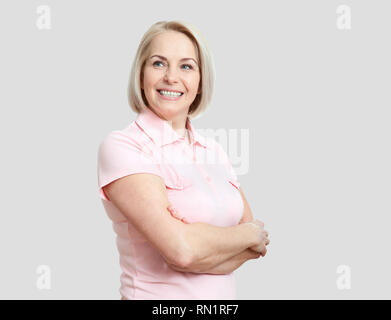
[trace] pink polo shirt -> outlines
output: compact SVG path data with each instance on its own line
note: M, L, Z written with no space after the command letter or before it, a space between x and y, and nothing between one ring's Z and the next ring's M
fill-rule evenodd
M239 190L239 183L225 151L215 140L207 138L196 132L188 117L186 126L190 134L190 145L173 130L169 123L156 115L150 109L144 109L130 125L121 130L112 131L101 142L98 152L98 178L99 194L108 217L112 220L114 230L117 236L116 241L120 257L121 277L120 294L127 299L236 299L236 292L234 274L220 275L181 272L171 269L158 251L129 223L125 217L104 194L102 187L119 178L136 173L150 173L160 176L164 180L169 201L190 223L201 222L223 227L237 225L241 218L244 206Z

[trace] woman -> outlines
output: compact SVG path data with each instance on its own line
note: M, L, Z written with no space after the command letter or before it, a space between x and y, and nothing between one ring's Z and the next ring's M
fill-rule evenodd
M123 299L236 299L234 275L233 271L249 259L255 259L265 255L269 239L262 222L254 219L224 149L215 141L204 137L196 132L190 120L204 111L211 98L214 77L212 60L204 41L193 26L179 21L161 21L153 25L142 38L132 67L129 85L129 102L132 109L138 113L137 119L124 129L111 132L100 144L98 155L98 175L99 191L103 204L116 232L122 272L120 293Z

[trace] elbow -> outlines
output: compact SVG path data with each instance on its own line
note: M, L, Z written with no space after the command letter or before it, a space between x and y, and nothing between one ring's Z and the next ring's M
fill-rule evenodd
M183 250L178 250L178 254L177 252L175 259L174 257L174 265L184 270L186 270L190 271L193 263L193 255L190 249L186 247L184 248L181 249Z
M174 270L182 272L192 272L191 265L191 258L188 256L179 254L174 257L168 258L165 259L168 265Z
M192 271L191 267L192 265L192 261L191 257L185 254L179 256L175 259L174 266L178 268L178 270L190 272Z
M185 228L183 229L179 229L175 236L175 239L173 243L171 243L171 249L166 252L165 259L168 264L174 267L175 270L186 272L193 272L193 268L194 264L197 259L196 251L189 235L189 230Z
M170 255L166 255L167 258L165 259L168 264L174 267L175 267L176 270L187 271L191 272L191 270L193 263L194 259L194 255L190 247L185 245L182 242L182 245L175 248L175 250L172 250Z

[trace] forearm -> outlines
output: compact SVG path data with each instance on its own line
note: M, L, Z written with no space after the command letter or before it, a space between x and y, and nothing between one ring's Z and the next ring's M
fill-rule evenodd
M254 251L250 249L245 249L245 250L235 256L234 256L218 265L208 270L206 270L202 273L217 274L227 274L231 273L237 269L244 263L249 260L254 259L256 259L260 257L260 253Z
M219 227L203 223L193 223L185 225L184 242L187 252L191 252L191 258L190 262L183 271L199 273L203 273L214 270L229 270L237 266L236 268L246 261L250 253L246 249L256 244L258 240L254 230L254 226L250 223L244 223L229 227ZM219 269L213 269L220 265ZM221 265L224 261L226 265Z
M214 274L218 275L227 274L231 273L237 269L245 262L252 259L256 259L260 257L260 253L258 253L250 249L246 249L238 254L209 269L203 270L202 272L199 270L193 270L190 268L185 269L174 266L172 266L173 269L178 271L185 272L199 273L208 274Z

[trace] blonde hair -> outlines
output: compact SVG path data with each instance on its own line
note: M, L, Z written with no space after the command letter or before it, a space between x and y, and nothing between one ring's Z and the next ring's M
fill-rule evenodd
M175 20L177 21L159 21L152 25L142 38L132 65L128 86L128 102L133 111L140 113L143 108L147 108L148 103L140 85L141 77L146 60L149 53L149 48L152 41L156 36L167 31L175 31L183 33L192 41L196 48L198 53L200 70L200 78L201 92L196 97L190 106L188 114L190 118L194 119L205 111L211 100L214 87L215 71L213 59L204 39L196 27L186 22Z

